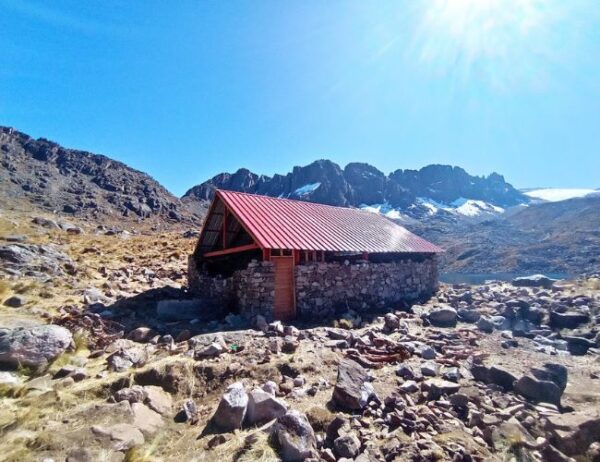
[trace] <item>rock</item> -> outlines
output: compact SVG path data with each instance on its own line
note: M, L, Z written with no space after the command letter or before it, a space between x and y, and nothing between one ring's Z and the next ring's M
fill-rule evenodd
M181 300L174 299L170 300L162 300L157 303L157 315L160 320L167 321L187 321L195 319L201 319L207 317L207 307L200 299L188 300Z
M442 306L442 307L434 309L428 313L427 318L432 325L438 327L452 327L456 326L457 320L457 311L453 308L449 306Z
M159 414L141 403L133 403L131 406L133 417L133 424L143 433L146 438L154 435L162 428L164 424L163 420Z
M115 392L113 396L116 402L127 401L130 403L134 403L138 402L143 403L147 398L147 393L146 388L139 385L133 385L132 387L124 388L119 390Z
M411 366L404 364L400 364L396 370L396 375L406 380L411 380L417 378L417 374L416 374Z
M264 391L272 395L272 396L276 396L279 391L279 387L275 382L271 381L267 381L262 387L263 391Z
M491 318L487 316L481 316L477 322L477 328L481 331L486 333L490 333L493 332L495 326L494 325Z
M545 380L550 381L556 384L561 391L564 391L567 385L568 379L568 371L566 367L560 364L554 363L545 363L542 368L532 368L531 372L534 376L540 380Z
M127 337L130 340L140 343L146 343L150 341L157 333L152 329L148 327L139 327L131 331L130 331Z
M347 435L341 436L334 440L334 449L336 454L340 457L353 458L357 455L360 450L361 445L360 441L357 436L353 433Z
M514 384L517 380L516 376L504 368L496 365L492 365L488 371L486 383L492 383L501 386L504 390L509 391L513 390Z
M49 229L59 229L59 226L56 221L49 219L48 219L41 217L35 217L32 219L32 223Z
M144 401L147 406L154 411L162 415L167 415L172 412L173 402L171 395L163 390L161 387L155 386L145 386L144 390L146 393L146 398Z
M277 419L274 428L275 439L278 444L283 462L301 462L316 455L316 438L313 430L304 414L294 410L289 410L282 416Z
M84 291L83 296L83 301L88 305L100 304L104 305L108 305L113 301L109 297L105 296L99 289L93 288L89 288Z
M517 287L542 287L547 289L551 288L556 280L552 279L540 274L530 275L532 276L519 277L512 280L512 284Z
M131 424L122 423L120 424L116 424L109 427L95 426L91 427L91 430L94 435L101 437L108 437L111 441L115 443L114 449L118 451L124 451L134 447L143 445L145 441L144 435L142 433L137 427Z
M551 440L556 447L567 455L572 456L583 455L590 445L594 442L600 441L600 413L596 410L589 410L586 411L553 415L547 416L548 423L548 427L551 433Z
M87 372L82 368L77 367L72 365L68 365L61 368L54 374L53 379L54 380L70 377L75 381L73 382L78 382L88 377Z
M218 357L226 351L226 347L221 343L217 342L214 342L204 347L195 350L194 354L194 358L197 360L201 359L208 358Z
M514 385L514 390L529 400L536 402L545 402L553 404L560 405L560 400L562 392L558 386L553 382L545 380L540 380L533 376L525 375L520 378Z
M387 313L384 317L384 326L387 331L392 332L396 330L400 327L400 320L395 314L391 313Z
M422 358L426 360L430 360L435 359L436 355L436 351L431 347L427 345L422 348L421 348L419 352Z
M571 311L569 311L562 313L553 310L550 314L550 326L556 328L563 329L561 328L574 329L580 326L580 325L588 323L590 320L589 314Z
M283 342L281 346L281 352L286 353L290 354L295 352L299 345L299 343L296 337L293 337L288 335L284 337Z
M566 336L562 338L567 341L567 346L569 353L575 356L581 356L586 354L590 348L595 347L595 342L586 338L582 337L574 336Z
M236 382L228 387L221 400L213 417L213 421L219 429L226 432L241 428L246 415L249 398L245 391L242 383Z
M253 389L248 395L248 404L246 418L249 424L252 425L262 424L277 418L285 414L287 410L287 406L283 400L277 398L263 390L259 389Z
M40 326L20 327L13 329L0 329L0 363L4 363L15 367L22 366L36 367L44 365L53 360L73 344L73 338L70 332L64 327L53 325L38 325Z
M18 308L26 304L26 300L25 297L18 295L13 295L4 301L4 305L8 307L14 308Z
M18 384L22 381L21 380L18 376L11 372L5 371L0 371L0 386L3 385L14 385Z
M423 384L423 388L429 391L428 398L431 400L439 399L442 395L450 395L459 391L460 385L456 383L437 378L427 379Z
M346 410L359 410L363 409L374 392L372 386L368 381L368 374L364 368L354 361L347 359L343 359L339 364L336 384L333 392L332 399L333 403L340 408Z
M137 347L130 347L128 348L123 348L111 354L107 359L107 363L109 370L119 372L124 371L132 367L138 367L144 365L147 360L147 354L144 349Z
M198 423L200 415L199 414L199 410L194 400L188 398L183 404L182 409L177 415L175 420L178 422L187 422L192 425L194 425Z
M421 366L421 374L424 376L429 377L433 377L439 374L439 366L436 362L432 361L425 361Z
M466 323L476 323L481 316L479 312L473 309L459 308L457 311L457 315L459 320Z
M419 388L416 382L412 380L408 380L405 382L399 387L401 391L402 391L406 393L412 393L417 392Z

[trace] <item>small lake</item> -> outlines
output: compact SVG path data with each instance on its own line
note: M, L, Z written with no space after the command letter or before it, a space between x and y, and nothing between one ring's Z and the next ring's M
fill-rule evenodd
M517 277L528 276L535 274L543 274L548 277L554 279L569 279L571 275L564 273L538 273L532 272L524 273L504 272L496 273L457 273L449 272L447 273L440 273L439 279L442 282L450 284L481 284L489 280L509 281Z

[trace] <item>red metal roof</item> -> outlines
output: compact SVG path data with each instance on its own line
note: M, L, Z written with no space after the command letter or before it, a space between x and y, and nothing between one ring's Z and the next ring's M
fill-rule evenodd
M274 249L319 250L327 251L384 253L397 252L436 253L442 251L439 247L415 235L403 227L376 213L361 210L265 196L221 190L216 190L216 197L223 201L261 248Z

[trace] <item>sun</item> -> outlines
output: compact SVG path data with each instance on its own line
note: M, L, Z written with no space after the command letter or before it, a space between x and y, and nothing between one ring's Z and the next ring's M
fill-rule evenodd
M419 20L415 35L414 46L418 61L444 74L455 73L465 78L478 74L493 82L500 84L515 77L534 76L536 60L543 58L551 51L548 46L552 37L552 27L561 14L555 0L432 0L422 2Z

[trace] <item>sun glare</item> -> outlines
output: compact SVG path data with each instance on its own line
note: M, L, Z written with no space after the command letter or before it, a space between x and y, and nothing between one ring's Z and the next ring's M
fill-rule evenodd
M474 72L484 73L493 83L502 85L507 80L517 77L538 77L533 68L535 60L547 56L551 28L558 15L555 0L434 0L422 3L421 20L416 34L415 47L418 60L445 74L457 72L463 77L468 77Z

